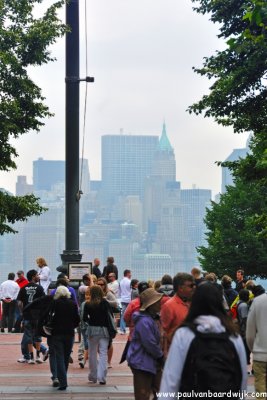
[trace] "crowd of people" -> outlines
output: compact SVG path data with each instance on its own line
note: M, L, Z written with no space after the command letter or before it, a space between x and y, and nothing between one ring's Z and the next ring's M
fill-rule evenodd
M173 277L165 274L158 282L133 280L130 269L124 269L122 280L118 280L118 270L113 257L108 257L106 265L101 273L99 258L95 258L92 274L85 274L77 291L70 286L68 276L62 273L58 275L55 288L50 290L51 273L44 258L40 257L36 259L37 269L28 270L26 278L22 270L18 270L16 281L14 273L9 273L7 280L0 285L0 296L2 304L1 332L18 332L22 328L21 355L17 362L33 364L45 362L49 357L52 385L62 391L68 388L67 374L69 362L73 362L72 355L75 331L79 330L81 334L78 356L79 367L84 369L88 361L88 382L106 385L108 368L112 368L113 340L117 333L129 335L120 362L127 362L133 374L135 400L147 400L160 397L172 398L179 393L179 398L194 397L191 393L211 393L222 398L237 397L246 389L248 374L255 374L255 388L262 398L267 398L267 337L266 332L267 310L267 298L264 288L247 279L242 269L237 269L235 288L231 276L224 275L219 282L215 273L203 274L199 267L192 268L191 273L178 273ZM47 337L47 346L42 341L42 337Z

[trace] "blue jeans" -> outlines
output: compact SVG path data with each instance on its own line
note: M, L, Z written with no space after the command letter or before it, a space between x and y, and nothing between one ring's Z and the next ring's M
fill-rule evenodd
M30 359L30 357L28 347L29 340L28 333L24 331L21 342L21 352L25 359ZM47 347L42 343L41 342L41 346L40 350L43 355L47 350ZM35 348L35 343L33 343L33 344ZM38 338L39 340L39 337Z
M122 310L121 309L120 325L120 330L125 333L126 333L126 324L123 317L124 317L124 314L127 307L129 303L121 302Z
M60 334L62 335L57 335L51 336L51 340L52 346L55 352L56 363L57 373L57 379L58 377L60 387L67 387L67 372L69 363L69 359L72 349L74 341L74 337L70 335L66 335Z

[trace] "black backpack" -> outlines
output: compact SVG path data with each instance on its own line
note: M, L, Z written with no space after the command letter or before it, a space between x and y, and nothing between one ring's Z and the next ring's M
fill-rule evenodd
M195 336L189 348L182 374L180 392L184 392L191 393L193 389L196 392L201 393L209 391L213 393L221 393L230 391L237 392L241 389L242 373L239 358L233 343L229 338L229 334L225 332L223 333L199 333L195 327L190 329L194 330Z

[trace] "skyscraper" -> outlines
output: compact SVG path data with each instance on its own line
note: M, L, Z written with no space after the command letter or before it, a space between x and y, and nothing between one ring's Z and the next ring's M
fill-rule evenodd
M34 191L48 190L49 191L51 190L53 185L61 182L65 182L65 161L57 160L44 160L43 158L39 158L39 159L33 162L33 181Z
M107 203L111 204L117 196L139 195L143 199L144 187L144 179L151 174L152 163L158 144L158 136L124 135L104 135L102 138L102 182L103 198Z

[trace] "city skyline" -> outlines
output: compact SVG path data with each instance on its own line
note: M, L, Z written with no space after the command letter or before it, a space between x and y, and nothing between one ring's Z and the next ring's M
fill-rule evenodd
M85 148L85 156L89 161L91 176L94 180L100 179L101 165L101 136L109 134L119 134L121 129L126 133L133 134L160 135L162 122L165 117L169 137L176 153L177 166L176 170L177 180L182 181L185 188L190 188L194 184L202 188L211 188L214 195L220 191L220 169L214 163L218 160L224 160L233 149L245 147L247 135L235 135L230 128L219 127L210 119L189 115L186 111L187 107L207 93L210 82L193 73L192 67L201 65L204 57L213 53L224 46L223 42L217 39L218 27L213 25L206 16L202 16L192 11L192 3L188 0L147 0L143 2L116 0L111 3L102 0L91 2L87 0L88 16L88 74L95 77L95 83L89 85ZM20 156L17 160L18 170L7 173L0 172L0 186L14 193L17 175L27 175L31 184L31 162L42 156L45 159L64 160L64 38L52 47L52 55L57 57L57 62L38 68L31 68L30 73L33 78L42 88L48 104L55 117L45 121L46 125L38 135L32 132L14 142ZM84 62L84 2L80 0L81 14L81 77L85 77ZM81 123L83 118L83 97L85 84L81 82ZM52 1L45 0L40 7L38 12ZM64 19L64 9L61 17Z

